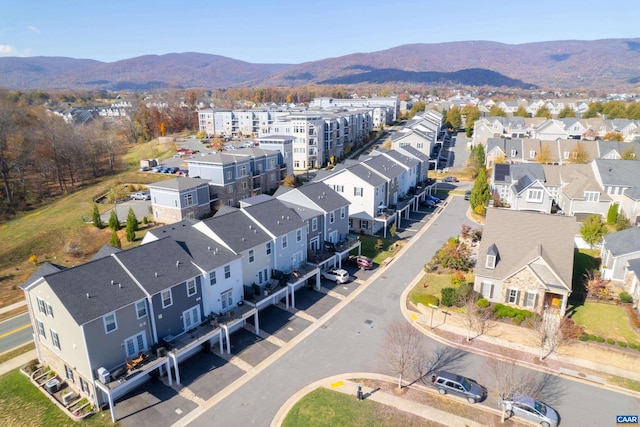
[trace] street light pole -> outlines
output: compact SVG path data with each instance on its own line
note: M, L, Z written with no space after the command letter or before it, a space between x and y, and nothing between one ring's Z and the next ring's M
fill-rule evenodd
M433 304L428 304L428 305L431 309L430 327L432 330L433 328L433 317L434 311L438 309L438 306L432 305Z

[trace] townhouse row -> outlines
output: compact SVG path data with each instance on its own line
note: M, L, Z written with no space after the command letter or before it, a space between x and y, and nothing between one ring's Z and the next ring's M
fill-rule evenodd
M359 251L360 241L348 234L349 202L323 183L312 183L296 189L283 189L278 198L262 195L244 200L240 208L224 207L214 216L202 221L187 219L148 232L140 246L125 251L106 246L88 263L70 268L46 263L22 285L33 325L37 355L41 363L52 367L67 383L71 389L98 405L108 404L115 420L114 401L153 376L167 374L169 382L180 382L180 363L204 347L219 346L221 354L230 351L230 334L242 327L250 317L259 331L259 310L279 301L295 306L295 291L306 284L320 288L320 269L330 265L339 266L351 250ZM142 352L149 356L143 365L133 369L131 361Z

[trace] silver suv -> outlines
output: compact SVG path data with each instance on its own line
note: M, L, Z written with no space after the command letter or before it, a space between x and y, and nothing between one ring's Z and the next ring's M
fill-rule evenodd
M432 382L440 394L444 395L448 393L456 394L467 399L468 402L472 404L483 400L487 395L487 389L471 379L452 373L445 371L441 371L437 374L432 376Z

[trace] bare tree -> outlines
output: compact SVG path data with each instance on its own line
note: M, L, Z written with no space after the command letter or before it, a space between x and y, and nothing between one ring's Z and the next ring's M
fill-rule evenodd
M485 372L487 383L493 386L489 388L496 392L500 401L501 413L501 422L504 422L507 414L507 407L501 401L512 397L515 393L547 401L557 399L562 393L559 378L552 375L543 373L522 367L517 364L518 357L517 352L507 348L503 348L502 352L495 357L486 359L486 367Z
M420 331L404 320L397 320L387 326L382 348L382 361L386 368L394 374L398 376L398 388L402 388L402 381L404 376L411 370L416 368L420 356L424 354L424 337Z
M430 376L443 369L456 371L460 366L464 358L468 353L453 347L442 345L428 351L423 346L417 357L416 372L418 375L417 380L420 380L423 384L427 385L431 384L431 380Z
M467 331L466 338L467 342L474 338L479 336L485 333L495 325L493 314L490 308L486 307L479 307L473 297L463 302L464 303L463 307L464 311L462 320ZM476 333L475 337L471 338L471 331Z
M540 348L540 352L539 359L542 360L554 352L560 344L562 339L560 329L561 318L553 312L547 309L545 309L541 315L534 318L532 325L537 337L537 343Z

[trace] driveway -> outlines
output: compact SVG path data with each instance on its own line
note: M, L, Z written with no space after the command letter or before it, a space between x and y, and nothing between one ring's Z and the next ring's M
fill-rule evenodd
M128 214L129 208L132 208L136 217L140 221L145 216L149 217L152 215L151 208L151 200L129 200L124 202L116 204L111 208L101 214L102 223L107 224L111 215L111 211L115 209L119 221L124 224Z

